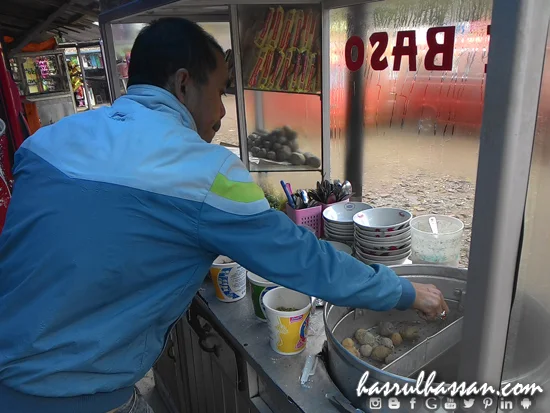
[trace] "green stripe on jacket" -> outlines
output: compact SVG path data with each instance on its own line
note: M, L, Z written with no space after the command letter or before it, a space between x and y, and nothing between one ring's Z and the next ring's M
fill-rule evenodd
M211 188L211 192L219 196L232 201L244 203L252 203L264 199L264 191L254 182L243 182L233 181L229 179L222 174L218 173Z

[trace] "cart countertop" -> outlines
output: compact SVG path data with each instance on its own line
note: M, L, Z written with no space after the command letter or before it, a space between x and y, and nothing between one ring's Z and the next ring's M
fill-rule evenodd
M315 314L311 315L306 349L302 353L291 356L280 355L272 350L269 344L267 324L259 320L255 317L249 290L244 298L236 302L228 303L222 302L216 298L213 284L207 276L199 293L214 318L227 330L223 333L231 335L238 344L237 351L241 353L262 378L269 380L287 396L289 400L306 413L331 412L339 411L324 397L328 393L334 393L341 394L331 380L323 362L319 358L315 372L303 387L300 383L300 378L308 355L316 355L321 352L325 337L322 308L317 308ZM196 299L200 306L200 299Z

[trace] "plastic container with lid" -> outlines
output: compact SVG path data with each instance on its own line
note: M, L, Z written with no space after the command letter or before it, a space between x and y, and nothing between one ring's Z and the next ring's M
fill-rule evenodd
M453 217L441 215L424 215L412 219L410 223L412 240L411 251L411 260L413 264L434 264L458 267L460 259L461 244L464 227L463 221ZM436 219L438 233L436 235L432 230L429 221L432 217Z

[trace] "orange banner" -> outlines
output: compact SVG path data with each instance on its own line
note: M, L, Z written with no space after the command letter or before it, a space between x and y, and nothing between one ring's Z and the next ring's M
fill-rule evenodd
M23 48L21 52L38 52L43 51L54 50L57 46L57 40L53 37L49 39L40 43L30 43ZM4 43L8 44L12 43L15 39L9 36L4 36Z

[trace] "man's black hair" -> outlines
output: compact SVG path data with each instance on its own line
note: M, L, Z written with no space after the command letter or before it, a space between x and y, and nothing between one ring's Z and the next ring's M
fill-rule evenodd
M192 79L200 84L206 84L209 74L216 69L216 53L224 54L223 49L213 37L196 24L183 18L163 18L155 21L141 30L136 39L132 48L129 67L129 77L128 86L139 84L148 84L164 88L178 69L186 68Z

